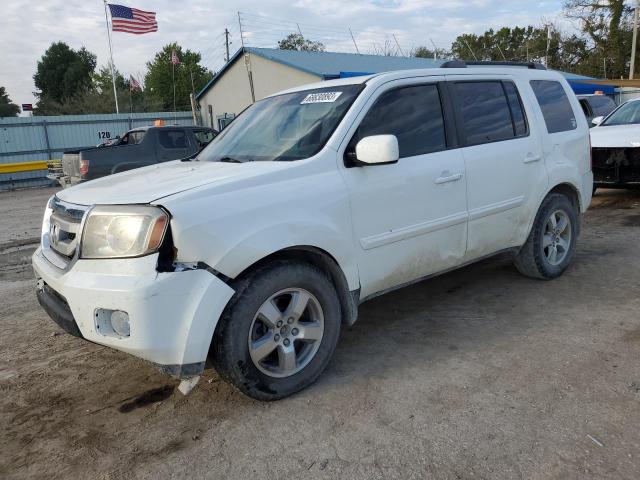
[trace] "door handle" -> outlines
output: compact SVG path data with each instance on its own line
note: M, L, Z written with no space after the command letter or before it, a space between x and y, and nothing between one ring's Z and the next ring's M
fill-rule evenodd
M442 176L435 179L434 183L437 184L442 184L450 182L458 181L459 180L463 177L463 173L459 173L451 175L447 175L447 173L449 172L442 172L444 173L442 174L447 176Z
M535 155L531 153L528 153L523 161L525 164L532 163L540 161L543 158L539 155Z

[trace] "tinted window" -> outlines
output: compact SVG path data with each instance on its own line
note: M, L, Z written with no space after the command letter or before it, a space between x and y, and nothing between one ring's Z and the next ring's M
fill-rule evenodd
M572 107L562 85L558 81L538 80L532 80L530 83L540 106L544 117L548 133L554 133L576 129L577 124Z
M201 145L205 145L212 141L216 134L212 131L202 130L198 130L193 132L196 138Z
M453 84L455 101L462 117L463 129L467 145L472 145L510 139L514 137L514 130L509 105L501 82L496 81L486 82L462 82Z
M185 132L181 130L159 130L159 141L162 146L166 149L174 149L183 148L187 147L187 142Z
M139 144L142 140L146 132L146 131L143 130L139 131L132 131L126 134L118 144L123 145L127 144L130 145Z
M393 90L385 93L379 98L363 120L349 147L354 148L357 141L365 137L374 135L391 134L397 136L399 147L399 153L401 158L424 154L445 149L446 145L444 122L438 89L436 85L419 85L421 86L407 87Z
M514 133L516 137L526 135L528 131L525 115L519 95L515 86L512 82L504 82L503 84L507 97L513 120Z
M605 116L615 109L616 105L614 101L609 97L602 95L595 96L589 97L588 101L590 105L593 112L594 116Z

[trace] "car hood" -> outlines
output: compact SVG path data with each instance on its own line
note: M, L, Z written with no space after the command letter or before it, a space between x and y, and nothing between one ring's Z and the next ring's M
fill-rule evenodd
M623 147L640 147L640 125L614 125L608 126L595 127L590 130L591 141L592 147L604 148Z
M136 204L153 202L162 198L209 184L235 182L241 179L247 179L285 168L291 162L262 162L228 163L201 161L184 161L179 160L132 170L82 183L56 193L57 197L64 201L81 205L108 204Z

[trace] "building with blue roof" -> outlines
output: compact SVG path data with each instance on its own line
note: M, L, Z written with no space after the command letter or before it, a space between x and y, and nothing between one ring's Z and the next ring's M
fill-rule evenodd
M309 83L332 79L379 73L387 71L428 68L437 68L445 61L426 58L371 55L331 52L313 52L247 47L238 50L205 87L195 97L199 104L203 123L216 129L221 129L239 113L254 102L279 91ZM598 89L613 94L613 87L606 87L584 83L592 78L562 72L576 93L592 93Z

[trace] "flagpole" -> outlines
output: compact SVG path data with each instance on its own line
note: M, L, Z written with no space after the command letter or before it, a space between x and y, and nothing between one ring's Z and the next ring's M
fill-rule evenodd
M105 18L107 32L110 55L111 63L110 61L111 69L112 83L113 87L114 97L116 109L116 113L119 113L119 110L117 94L115 78L114 65L112 47L111 37L109 27L107 9L107 0L104 0Z
M176 104L176 97L175 76L175 63L172 57L172 67L173 87L173 101L174 119L174 123L177 123Z

